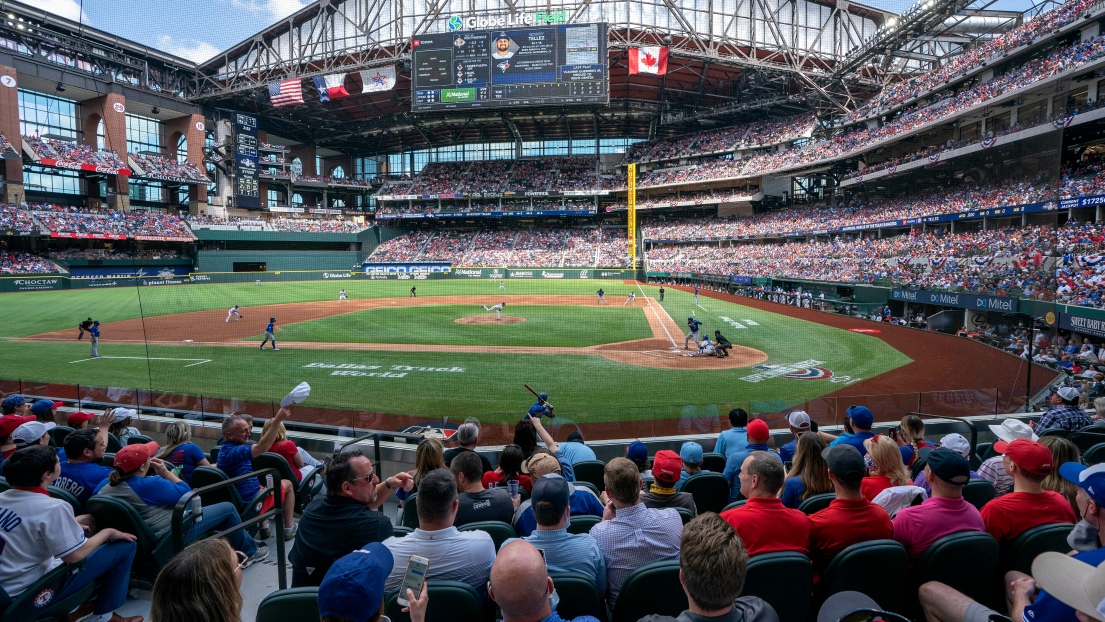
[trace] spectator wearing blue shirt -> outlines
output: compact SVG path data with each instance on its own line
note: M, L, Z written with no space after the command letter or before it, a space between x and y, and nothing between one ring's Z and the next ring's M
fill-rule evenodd
M873 414L866 406L856 405L848 408L844 426L846 432L838 437L824 432L819 432L822 438L832 446L840 444L847 444L857 448L864 457L867 453L864 441L875 436L871 429L873 425Z
M130 444L119 450L114 457L114 467L109 477L98 485L94 494L113 497L131 505L148 525L158 539L171 531L175 505L192 489L171 472L164 461L152 457L160 450L156 442ZM234 505L227 501L203 506L202 521L194 521L183 536L186 544L212 531L223 531L241 524L241 519ZM246 565L265 559L268 554L267 547L261 549L245 530L239 530L226 537L234 551L240 551L247 556ZM157 475L147 475L151 468Z
M602 516L604 505L592 491L586 488L573 486L570 495L570 507L572 515L588 515ZM562 475L562 464L551 455L542 452L534 455L526 464L526 469L534 485L543 477L551 474ZM522 503L515 512L513 522L519 537L527 537L536 529L537 523L533 512L531 499Z
M67 435L64 442L66 460L60 463L61 473L54 485L72 494L84 505L93 494L96 488L108 478L113 469L100 464L108 444L107 429L110 419L106 417L98 417L99 427L74 431Z
M729 411L729 419L731 428L720 433L713 452L728 458L732 453L744 449L748 444L746 427L748 420L748 414L744 409L736 408Z
M569 464L573 464L587 460L596 460L597 457L593 450L585 445L583 435L578 431L574 431L568 435L566 442L559 445Z
M225 443L220 446L216 467L225 472L231 479L253 472L252 460L269 450L279 434L281 426L275 425L288 419L291 413L288 408L281 408L274 417L274 424L260 438L256 444L248 444L251 431L249 420L246 416L239 414L230 415L223 420L222 430ZM289 540L295 536L294 511L295 502L294 485L289 480L281 479L280 486L283 496L284 539ZM260 490L260 485L255 476L238 481L235 485L244 501L249 502ZM272 495L266 495L261 512L268 511L276 504ZM260 534L263 539L269 538L269 529L268 520L262 524Z
M685 481L695 474L709 471L701 469L701 464L703 460L703 450L700 444L692 441L688 441L683 444L679 453L682 463L682 469L679 481L676 484L676 491L680 491Z
M165 430L166 438L166 447L162 448L156 457L161 459L179 469L179 475L186 483L191 483L192 474L196 467L212 466L201 448L191 442L191 433L189 423L182 421L177 421L170 424Z
M495 601L502 613L502 622L599 622L595 617L585 615L569 620L562 619L554 609L555 587L539 551L528 542L516 541L502 547L495 559L490 574L488 585L488 595Z
M806 432L812 431L812 420L805 411L798 410L789 414L787 417L788 424L791 432L795 438L789 442L780 447L779 454L781 459L784 463L793 461L797 446L799 437Z
M770 431L766 423L759 418L749 422L748 429L749 445L743 450L734 453L727 460L723 474L729 482L730 488L730 502L738 500L741 494L741 483L739 478L745 459L754 452L759 451L766 452L778 459L778 455L771 451L767 444L770 437Z

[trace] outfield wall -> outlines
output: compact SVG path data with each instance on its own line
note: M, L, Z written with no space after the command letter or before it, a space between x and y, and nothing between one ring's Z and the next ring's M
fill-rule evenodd
M234 263L266 263L266 270L255 274L267 275L279 271L348 271L354 266L359 265L362 259L362 253L358 251L243 251L198 251L195 272L211 272L215 273L234 272Z

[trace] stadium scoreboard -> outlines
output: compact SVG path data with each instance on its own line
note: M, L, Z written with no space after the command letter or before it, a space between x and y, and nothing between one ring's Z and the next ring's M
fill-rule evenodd
M524 106L580 104L609 104L609 90L606 23L592 24L563 24L550 26L479 31L458 31L412 37L412 111L419 112Z

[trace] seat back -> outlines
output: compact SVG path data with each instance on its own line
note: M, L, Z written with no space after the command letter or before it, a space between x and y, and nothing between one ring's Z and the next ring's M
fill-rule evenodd
M552 572L548 574L553 580L559 600L556 613L565 620L571 620L577 617L589 615L604 621L606 617L606 608L594 582L591 577L579 573L569 572Z
M12 487L4 478L0 477L0 492L3 492L12 488Z
M679 580L679 560L668 560L647 564L638 568L628 575L623 583L612 613L612 622L635 622L650 614L677 616L688 607L687 597Z
M253 459L252 463L254 471L270 468L277 470L281 479L289 480L295 487L295 512L300 514L313 498L315 490L311 483L316 477L314 472L308 480L301 481L297 479L291 466L285 457L272 452L265 452ZM316 472L320 478L322 473Z
M0 586L0 620L9 621L31 621L45 619L66 619L68 613L90 599L98 587L98 582L94 581L64 598L56 598L74 574L80 571L84 564L84 560L74 564L62 564L44 575L13 598Z
M134 435L130 435L127 439L126 445L141 444L152 442L153 440L151 437L139 434Z
M928 581L940 581L974 600L984 603L990 602L988 593L999 559L999 545L989 533L977 531L966 531L947 535L930 545L914 566L913 590Z
M409 496L404 502L401 517L400 525L406 527L413 529L419 528L420 524L417 514L417 492Z
M704 470L719 474L723 472L725 468L727 460L726 457L718 453L704 453L702 462L700 466Z
M107 453L117 453L123 446L122 442L120 441L118 437L111 433L108 433L108 446L106 450Z
M844 591L857 591L865 594L878 602L881 608L891 611L903 611L906 605L903 591L908 581L908 570L909 558L907 550L899 543L893 540L875 540L855 544L845 548L833 558L817 585L814 602L817 607L833 594ZM877 568L878 572L871 571Z
M599 497L601 490L595 487L592 483L584 481L577 481L572 483L574 487L586 489L590 491L597 497ZM524 490L520 492L524 492Z
M918 475L922 472L927 464L927 457L923 458L918 455L910 466L911 470L911 478L915 480Z
M517 534L515 530L510 524L499 521L476 521L478 522L468 523L458 528L458 531L464 532L469 531L482 531L490 535L495 544L496 552L508 538L516 538Z
M398 537L404 537L412 533L413 529L403 526L393 525L392 529L393 531L393 536Z
M989 481L979 479L975 479L968 482L963 489L963 496L966 501L980 510L986 503L994 498L996 494L994 487Z
M800 503L798 509L804 513L810 515L828 507L835 498L835 493L825 493L816 495L809 497Z
M1089 467L1099 463L1105 462L1105 442L1101 442L1091 447L1082 454L1082 462Z
M671 508L676 510L679 514L683 525L685 525L692 520L696 516L689 509L681 507L677 507L675 508Z
M696 507L699 512L709 512L721 513L728 502L730 490L729 482L722 473L713 472L709 473L701 472L693 475L683 482L681 491L691 494L694 499Z
M301 587L281 590L270 593L261 601L256 614L256 622L317 622L320 618L318 603L318 587Z
M741 595L759 597L772 606L778 615L781 622L805 622L810 606L811 594L813 587L813 571L812 562L803 554L791 551L787 552L766 553L750 557L748 564L745 585Z
M1066 523L1052 523L1036 526L1026 531L1010 542L1003 543L999 567L1003 574L1011 569L1031 575L1031 564L1039 554L1051 551L1067 554L1072 548L1067 542L1067 537L1073 529L1073 525Z
M604 475L605 463L597 460L585 460L577 462L572 465L575 475L575 482L586 482L591 484L598 490L605 490Z
M78 516L85 513L85 507L73 494L68 491L52 485L48 487L48 492L51 497L56 499L60 499L66 502L73 508L74 516Z
M136 536L138 549L132 567L132 571L148 579L152 582L163 564L172 557L171 533L167 533L159 539L133 506L123 500L107 495L99 494L91 497L86 505L88 513L94 517L98 528L113 528Z
M434 579L427 582L425 589L429 589L429 601L426 613L426 620L461 620L477 622L485 618L482 604L478 595L473 587L463 582L439 579ZM402 608L397 602L398 590L394 590L386 597L385 614L392 622L412 622L409 613L402 612Z
M50 431L50 433L54 446L61 448L63 447L65 438L71 433L75 431L71 426L57 426Z
M1054 436L1066 438L1070 436L1069 432L1063 428L1054 428L1038 433L1038 436L1043 437L1050 436Z
M728 504L723 508L723 512L744 506L747 502L747 499L739 499L741 500L734 501Z
M233 504L241 514L247 510L246 501L242 499L236 487L228 486L223 488L205 493L202 498L204 505L222 502L228 502ZM196 467L192 473L191 488L197 489L220 483L230 479L226 473L215 467Z
M1105 443L1105 428L1094 426L1081 430L1070 435L1070 439L1078 448L1080 452L1086 452L1094 446L1101 443Z
M587 534L593 526L601 521L601 517L592 515L578 515L569 517L569 524L567 530L569 534Z

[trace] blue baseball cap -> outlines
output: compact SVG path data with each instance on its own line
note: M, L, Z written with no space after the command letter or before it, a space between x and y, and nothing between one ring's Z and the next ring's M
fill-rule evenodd
M391 551L380 543L371 543L337 560L326 574L318 589L319 616L338 616L356 622L367 622L379 611L383 604L385 581L395 565Z
M38 400L31 407L31 413L37 415L45 414L53 409L59 408L64 405L62 402L55 402L51 400Z
M552 473L537 479L532 488L531 498L531 508L535 515L550 516L562 516L570 504L571 486L560 474Z
M26 403L25 397L21 394L13 394L4 398L2 402L0 402L0 407L13 409Z
M1105 463L1088 467L1076 462L1070 462L1060 465L1059 470L1061 477L1083 489L1086 493L1098 506L1105 507Z
M647 461L649 455L647 446L642 442L638 440L633 442L627 447L626 456L629 460L639 462Z
M688 464L696 465L701 463L703 459L703 449L699 443L691 441L683 444L680 450L679 454L682 461Z
M852 420L853 424L857 427L865 429L870 429L873 424L873 413L865 406L858 405L849 407L846 412Z

